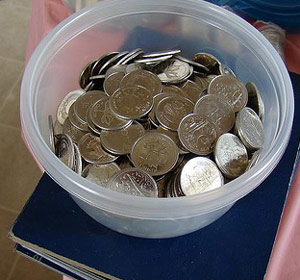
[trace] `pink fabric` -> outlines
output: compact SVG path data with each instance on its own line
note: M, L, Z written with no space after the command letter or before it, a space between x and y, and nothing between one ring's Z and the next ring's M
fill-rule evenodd
M269 263L265 279L270 280L293 280L300 279L300 210L300 164L297 171L287 202ZM61 21L72 13L62 4L61 0L33 0L29 37L27 49L26 63L28 61L33 51L46 34ZM288 35L286 45L286 62L289 70L300 74L300 35ZM64 276L64 280L70 279Z

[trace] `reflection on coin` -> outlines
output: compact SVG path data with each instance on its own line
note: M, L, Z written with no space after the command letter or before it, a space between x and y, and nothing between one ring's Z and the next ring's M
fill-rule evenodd
M194 103L201 97L203 92L202 88L197 85L198 84L190 80L187 80L183 85L181 88L192 102Z
M249 107L255 111L263 122L264 120L265 109L264 108L264 103L262 99L259 91L256 85L252 82L248 82L246 85L246 88L248 92L248 100L247 107Z
M221 70L219 70L221 75L231 75L236 77L236 76L232 69L228 66L224 64L220 64L219 69Z
M125 73L127 74L137 70L141 70L143 69L141 65L137 63L132 63L127 65L123 65L121 66L125 66Z
M113 64L118 65L118 62L122 60L123 58L127 56L128 52L129 51L126 51L118 53L112 57L103 64L99 70L99 74L105 74L105 73Z
M141 124L135 121L130 125L125 128L118 130L111 131L107 131L103 130L100 135L101 142L104 148L110 152L114 154L120 155L125 154L129 154L131 151L132 146L137 139L145 134L145 130Z
M74 143L78 144L80 140L87 132L82 131L78 129L74 126L71 123L69 119L70 118L67 118L64 123L63 128L63 133L69 135Z
M135 49L131 51L127 54L121 59L118 61L116 65L125 64L126 64L131 61L138 57L142 54L143 54L143 52L140 48L136 48L138 49Z
M59 122L62 126L65 120L68 116L69 110L71 106L76 100L80 95L85 93L85 91L81 89L80 89L69 92L65 97L64 97L59 106L57 112L57 119Z
M76 173L81 175L82 169L82 161L80 152L78 146L74 143L73 142L74 154L74 159L73 168L72 168Z
M51 151L55 153L55 142L54 131L53 120L51 115L49 115L48 118L49 135L49 142Z
M143 63L147 65L155 65L163 61L165 61L171 58L173 56L171 55L165 55L167 56L163 56L148 58L143 58L136 60L135 59L135 63Z
M98 75L100 72L101 67L109 60L113 57L117 55L119 53L117 52L109 52L111 53L107 53L100 57L99 59L95 61L90 71L90 76Z
M79 84L82 89L85 89L86 87L89 83L89 78L91 75L92 67L93 69L94 65L97 61L98 60L94 60L90 62L84 67L84 68L81 73L79 77Z
M114 93L109 100L110 107L113 112L118 116L125 119L138 119L144 116L149 113L153 105L153 99L152 95L146 88L139 86L130 86L132 87L120 88Z
M159 51L150 53L146 53L142 55L142 57L146 58L161 57L159 56L174 55L178 54L182 51L180 50L162 50L164 51Z
M217 58L210 54L206 53L198 53L196 54L195 54L192 60L201 64L205 66L212 72L217 73L215 74L220 74L219 69L219 65L221 64Z
M219 188L223 185L224 181L223 177L221 173L213 161L203 157L195 157L187 162L183 168L180 175L180 183L182 191L185 195L193 195L202 193L213 190Z
M100 186L105 187L106 187L108 182L111 177L119 171L121 170L119 166L115 163L108 163L110 164L96 165L88 164L84 169L82 172L82 177L83 177L92 182L95 183Z
M112 190L124 193L130 195L140 196L147 197L158 197L158 191L156 183L154 179L148 174L144 171L137 168L130 168L126 169L120 171L113 176L109 181L107 187Z
M155 70L160 74L157 75L160 80L164 83L170 84L174 84L179 83L187 79L192 74L193 70L192 66L191 66L187 63L177 59L170 59L167 61L159 64L158 69Z
M195 105L194 109L194 113L205 115L211 119L215 123L219 133L219 135L227 132L231 130L234 124L235 120L235 116L232 108L230 104L229 104L223 99L216 95L209 94L200 98Z
M90 132L90 130L87 124L87 123L82 122L77 116L74 109L75 103L73 103L70 108L69 112L69 116L68 118L72 125L73 125L78 129L86 132Z
M111 95L118 89L122 78L124 77L125 73L120 72L116 72L107 77L106 78L103 85L104 89L105 92L109 95Z
M238 135L246 147L251 150L256 150L262 148L264 141L264 130L263 125L258 115L250 108L246 107L239 111L239 112L236 117L236 122L235 122Z
M63 127L58 121L57 119L54 124L54 135L63 134Z
M162 86L162 85L159 79L156 75L151 72L144 70L136 70L136 71L129 72L131 73L125 75L121 82L120 86L121 88L125 88L138 85L143 87L147 89L152 95L153 96L161 92Z
M213 151L218 135L217 129L215 125L209 118L204 115L196 114L192 113L184 117L180 123L178 130L179 139L184 147L191 152L198 155L208 155Z
M126 73L126 71L127 65L114 65L112 66L106 71L105 76L106 77L110 76L111 74L120 72L125 73Z
M232 107L235 113L241 110L246 104L248 99L248 95L247 90L243 83L237 78L233 76L225 75L221 75L214 78L209 85L208 90L208 94L215 94L226 100Z
M82 122L87 123L87 115L89 107L94 104L94 103L107 95L102 91L94 90L96 91L89 91L77 98L77 99L74 104L74 110L77 116L81 121Z
M166 135L170 137L174 142L177 146L179 150L179 154L185 154L189 153L182 145L179 139L178 133L176 131L172 131L161 126L160 126L155 130L158 132Z
M199 63L194 61L181 56L176 55L175 58L176 58L182 61L187 63L192 66L193 66L193 69L200 72L205 73L209 72L209 69L205 66Z
M219 137L216 144L214 153L215 161L222 172L225 176L231 179L235 178L239 176L244 173L247 167L248 163L248 156L247 151L245 147L238 137L234 135L229 133L225 133Z
M248 161L248 165L245 171L251 170L250 169L254 166L255 166L260 156L262 149L258 149L260 150L255 151L251 156L250 160Z
M159 102L156 108L156 118L161 125L166 128L172 130L177 131L180 122L184 116L192 112L193 110L194 104L188 99L180 96L172 95L174 96L169 96L165 98L160 101Z
M89 114L93 123L98 127L105 130L114 130L123 128L131 124L133 120L125 120L118 117L112 112L110 107L109 104L109 97L105 97L95 103L90 109Z
M157 176L165 174L171 170L175 165L178 159L178 149L176 145L173 140L169 137L163 134L159 133L147 133L138 139L135 143L132 148L131 155L131 159L135 166L142 169L148 173L153 176Z
M81 155L83 159L90 163L97 164L106 164L115 161L118 157L110 154L104 151L102 147L100 142L100 138L89 133L84 136L81 139L78 145Z
M57 137L56 150L55 152L57 157L66 165L70 168L72 169L73 168L74 160L74 149L72 139L67 135L63 134L59 134Z

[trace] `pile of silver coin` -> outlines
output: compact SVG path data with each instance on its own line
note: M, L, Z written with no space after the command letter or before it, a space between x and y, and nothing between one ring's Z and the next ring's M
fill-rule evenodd
M227 182L238 177L251 168L258 160L264 141L264 130L263 126L264 110L263 101L257 88L253 82L244 83L238 79L233 71L209 53L197 53L190 59L182 56L180 50L171 50L147 53L140 49L129 51L108 53L86 65L79 77L80 88L66 94L57 109L57 120L53 123L53 117L49 115L50 142L53 153L70 168L88 180L106 188L131 195L150 197L177 197L197 194L223 187Z

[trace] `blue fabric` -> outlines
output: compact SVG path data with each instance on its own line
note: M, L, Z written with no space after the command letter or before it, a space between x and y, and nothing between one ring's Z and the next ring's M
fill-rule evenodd
M67 192L60 187L45 173L12 229L13 234L17 237L60 255L119 278L127 280L180 279L198 280L213 279L241 279L246 280L263 279L279 222L289 184L294 162L298 148L300 131L300 122L294 122L293 130L289 145L280 163L263 184L235 204L233 208L221 218L210 225L194 233L177 238L160 240L150 240L131 237L117 233L101 225L88 216L76 205ZM300 76L291 74L295 92L295 117L299 118L300 99Z

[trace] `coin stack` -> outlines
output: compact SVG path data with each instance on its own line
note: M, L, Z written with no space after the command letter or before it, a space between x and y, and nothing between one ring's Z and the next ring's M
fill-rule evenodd
M58 107L56 123L49 115L49 130L51 148L58 158L73 170L85 178L103 187L131 195L147 197L177 197L202 193L222 187L224 183L241 175L255 164L259 157L264 141L264 131L263 127L264 109L263 101L255 84L251 81L244 85L230 68L209 53L196 53L191 60L182 56L180 50L170 50L151 53L146 53L139 48L132 51L114 52L108 53L86 65L79 77L80 88L69 92L63 99Z

